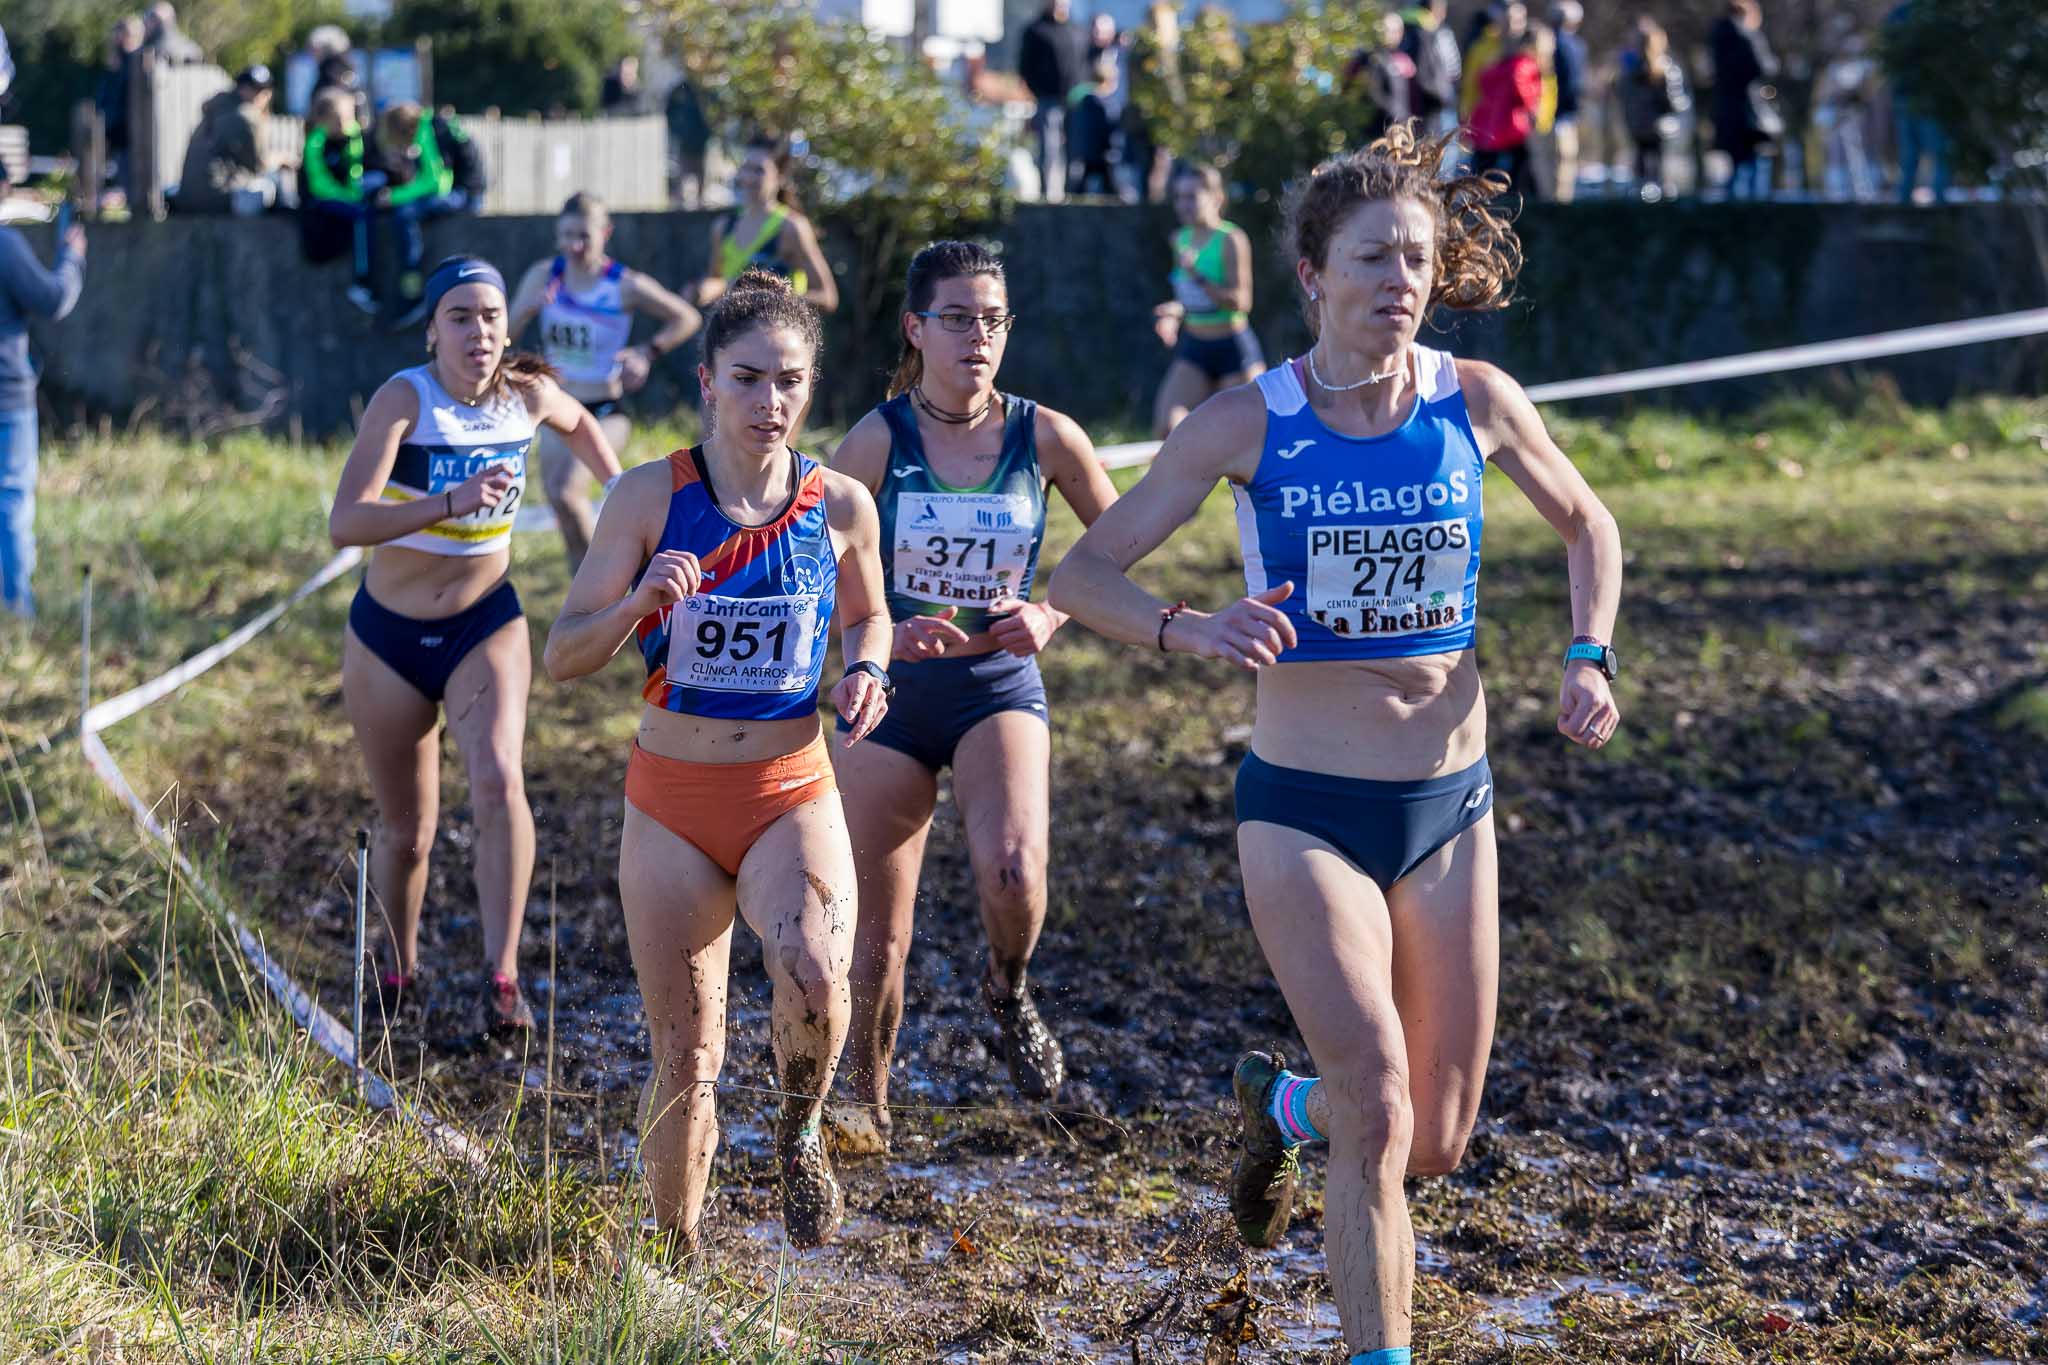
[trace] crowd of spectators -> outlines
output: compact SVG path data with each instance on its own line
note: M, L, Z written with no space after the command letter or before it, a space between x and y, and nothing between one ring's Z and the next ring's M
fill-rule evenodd
M1421 0L1380 14L1372 43L1348 55L1340 82L1359 102L1358 136L1366 140L1411 117L1432 134L1463 128L1472 165L1502 171L1524 198L1572 199L1587 175L1655 201L1687 186L1740 199L1773 194L1786 153L1787 126L1776 86L1780 65L1765 35L1760 0L1731 0L1700 38L1698 67L1690 72L1662 25L1645 13L1636 19L1619 51L1589 51L1581 0L1553 0L1547 12L1532 11L1529 0L1487 0L1454 31L1447 0ZM1106 12L1082 25L1068 0L1049 0L1018 39L1018 72L1033 104L1028 127L1037 196L1053 202L1072 192L1160 200L1170 164L1152 135L1185 101L1179 73L1183 6L1156 0L1136 28L1122 32ZM1800 177L1831 197L1875 198L1883 180L1870 147L1892 139L1898 151L1897 193L1910 200L1927 166L1935 199L1948 193L1947 141L1936 123L1915 109L1910 89L1894 86L1888 105L1876 93L1881 81L1868 36L1842 31L1831 45L1838 54L1814 82L1812 115L1820 163ZM1696 80L1711 98L1696 109L1692 91ZM1923 0L1903 0L1896 16Z

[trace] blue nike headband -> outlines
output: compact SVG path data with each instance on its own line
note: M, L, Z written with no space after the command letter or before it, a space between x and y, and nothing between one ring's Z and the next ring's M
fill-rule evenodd
M498 290L501 295L508 295L504 278L492 264L478 257L452 257L440 263L428 278L425 289L425 297L430 318L437 310L440 301L451 289L470 284L487 284Z

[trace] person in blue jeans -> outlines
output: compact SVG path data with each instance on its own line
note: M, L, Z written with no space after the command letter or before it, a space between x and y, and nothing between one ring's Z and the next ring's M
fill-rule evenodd
M21 231L0 227L0 612L29 620L35 615L31 584L35 561L33 527L38 459L37 376L30 359L27 323L30 316L59 321L73 309L82 291L86 241L82 227L72 226L61 235L53 270L44 270Z

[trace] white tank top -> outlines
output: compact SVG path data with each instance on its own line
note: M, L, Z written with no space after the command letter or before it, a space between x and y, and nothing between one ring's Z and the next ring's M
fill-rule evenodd
M569 286L566 261L558 255L552 264L540 317L545 357L571 390L611 390L618 384L620 373L617 355L628 344L633 320L623 300L624 266L608 259L596 285L586 294L573 293Z
M400 446L381 497L395 503L442 496L493 464L508 466L515 479L500 504L464 516L442 520L387 544L444 556L481 556L509 549L514 521L526 487L527 462L537 426L524 401L512 391L477 407L462 403L444 390L427 364L400 372L418 396L419 414L413 428Z

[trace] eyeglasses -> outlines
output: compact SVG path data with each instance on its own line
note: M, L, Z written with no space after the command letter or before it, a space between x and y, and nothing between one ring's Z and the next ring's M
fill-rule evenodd
M1015 324L1018 316L1014 312L1002 313L976 314L951 310L943 312L918 312L913 315L928 319L936 319L947 332L958 334L970 333L977 323L984 326L990 335L997 335L1009 331Z

